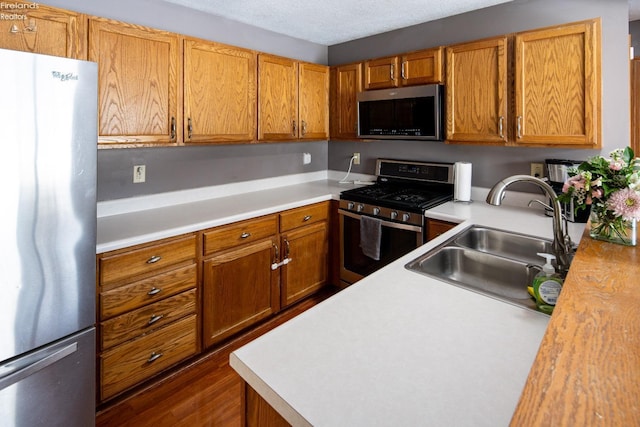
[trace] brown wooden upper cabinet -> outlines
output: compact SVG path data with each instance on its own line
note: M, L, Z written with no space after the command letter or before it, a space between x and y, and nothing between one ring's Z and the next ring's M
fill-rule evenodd
M504 144L508 145L587 148L599 148L601 144L601 132L600 22L600 18L576 23L524 32L518 34L451 46L446 49L447 143ZM511 65L514 69L513 78L509 78Z
M101 18L91 18L89 22L89 60L98 62L99 120L99 144L152 145L174 145L178 142L179 70L179 38L177 34L167 32Z
M600 126L601 90L600 64L601 60L600 19L587 21L545 29L520 33L515 36L515 94L516 144L521 145L557 145L596 148L601 146Z
M246 142L255 140L256 132L256 116L257 54L253 51L201 40L187 39L184 42L184 104L183 133L185 142Z
M446 133L448 142L470 143L475 142L504 144L507 140L507 56L507 37L497 37L490 39L455 45L446 48Z
M258 139L264 141L289 141L301 139L328 139L329 117L328 112L329 98L329 69L325 66L300 62L290 59L261 53L258 57Z
M342 138L348 139L357 137L357 93L362 91L362 63L355 63L331 68L331 106L330 129L331 138L339 139Z
M31 2L13 1L11 3L31 5L36 5L38 8L29 8L19 9L17 14L26 15L28 19L20 20L0 19L0 48L79 59L86 59L86 35L87 19L83 14Z
M441 83L443 80L443 48L440 47L407 53L400 56L386 57L365 61L364 66L364 90L380 89L434 83Z

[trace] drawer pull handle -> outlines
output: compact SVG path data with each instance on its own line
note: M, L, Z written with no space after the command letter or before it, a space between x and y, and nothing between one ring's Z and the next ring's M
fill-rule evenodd
M165 316L163 315L152 315L148 322L148 325L151 325L162 319Z
M241 239L245 239L251 236L251 233L245 232L243 232L240 236Z
M147 361L147 363L152 363L164 355L161 353L152 352L150 356Z
M311 215L306 215L303 219L304 223L305 222L309 221L312 217Z
M147 295L152 296L153 296L161 292L161 290L160 288L152 287L153 288L149 291L148 291Z
M148 264L152 264L156 263L162 259L162 257L160 256L155 255L151 257L145 262Z

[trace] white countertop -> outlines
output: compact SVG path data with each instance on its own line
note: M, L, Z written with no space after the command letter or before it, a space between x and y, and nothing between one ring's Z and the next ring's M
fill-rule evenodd
M354 188L355 184L339 184L337 180L321 179L306 181L317 177L316 173L309 176L286 178L278 182L267 180L254 181L240 186L221 186L153 197L143 197L98 204L97 235L96 254L200 230L273 213L309 204L338 198L341 191L350 188ZM196 197L191 193L199 193Z
M470 204L450 202L430 210L426 216L452 221L464 221L455 228L231 354L231 366L268 402L294 426L415 426L434 425L455 426L506 426L510 421L549 319L546 315L500 301L406 270L404 265L472 223L546 237L552 237L551 220L538 211L525 208L487 205L482 198ZM578 241L585 224L570 224L572 239Z

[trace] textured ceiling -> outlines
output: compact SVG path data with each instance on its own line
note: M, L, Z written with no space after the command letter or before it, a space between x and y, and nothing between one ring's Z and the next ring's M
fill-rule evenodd
M507 2L511 0L352 0L162 0L290 36L324 45L331 45L446 17Z

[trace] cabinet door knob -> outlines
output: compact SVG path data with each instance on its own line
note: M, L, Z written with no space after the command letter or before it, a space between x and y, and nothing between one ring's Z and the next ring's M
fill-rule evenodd
M401 66L401 78L404 80L408 79L407 78L405 72L405 67L406 61L402 61Z
M517 136L520 140L522 137L522 116L518 116L517 119Z
M301 134L303 137L306 133L306 127L307 125L305 120L301 121Z
M241 239L245 239L251 236L251 233L245 232L243 232L240 236Z
M158 359L163 356L163 353L158 352L152 352L150 356L147 360L147 363L152 363Z
M499 118L498 127L499 137L502 139L504 139L503 127L504 117L505 116L500 116Z
M306 215L303 219L304 223L305 222L309 221L312 217L312 215Z
M151 325L162 319L165 316L163 315L152 315L149 320L147 324L147 325Z
M191 139L192 137L193 130L192 119L190 118L188 118L188 124L187 128L188 134L188 138Z
M175 117L171 117L171 127L170 125L171 133L171 139L174 140L176 139L176 121Z
M152 296L156 295L162 291L160 288L152 287L152 289L147 292L147 295Z
M296 136L297 134L297 125L296 120L293 120L292 123L292 136Z
M145 262L148 264L152 264L156 263L162 259L162 257L160 256L155 255L151 257Z
M390 79L391 81L395 80L394 70L394 66L393 63L390 67Z

